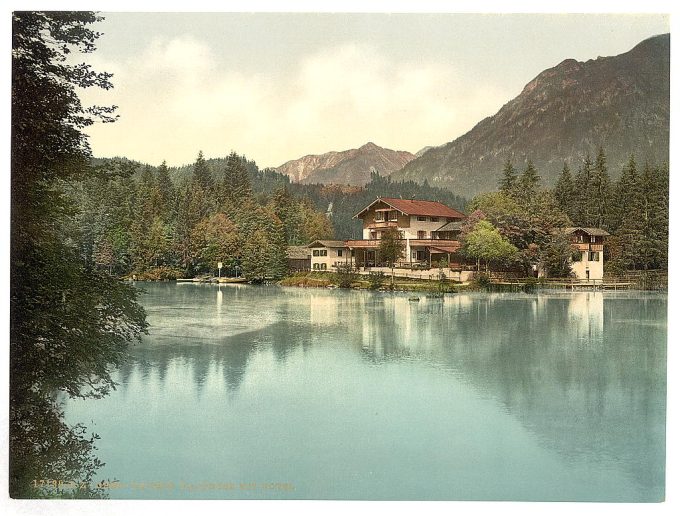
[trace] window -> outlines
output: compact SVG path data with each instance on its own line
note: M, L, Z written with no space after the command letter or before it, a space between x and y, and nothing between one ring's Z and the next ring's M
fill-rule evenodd
M417 219L419 221L426 221L427 219L427 217L423 216L418 216Z
M385 212L380 211L376 211L375 214L374 220L377 222L381 222L385 221Z
M323 249L319 251L319 256L327 256L328 252L326 249Z
M401 239L405 239L405 232L402 230L400 230L399 233L399 238Z
M351 257L355 257L355 251L353 248L351 251Z
M591 236L590 239L590 243L596 243L596 238L595 236Z
M599 261L599 252L589 252L589 255L588 260L591 261Z
M584 242L584 238L582 234L579 234L577 238L577 242L582 243Z
M318 263L314 263L313 265L313 269L317 270L319 269L319 265Z
M432 217L430 218L431 222L439 222L439 217Z
M316 249L314 250L313 251L313 256L317 257L320 256L319 251L320 250Z
M376 233L377 232L373 231L369 233L369 239L374 240L376 239Z
M417 259L417 252L418 251L414 250L412 252L412 257L413 259Z
M326 263L322 263L318 265L320 265L320 270L327 270L327 265Z
M342 257L343 255L343 251L342 249L338 249L337 251L337 255L338 257Z
M391 211L389 214L389 220L392 221L397 221L398 219L398 215L397 211Z
M420 239L425 239L426 237L426 232L424 231L418 231L417 234L417 238Z

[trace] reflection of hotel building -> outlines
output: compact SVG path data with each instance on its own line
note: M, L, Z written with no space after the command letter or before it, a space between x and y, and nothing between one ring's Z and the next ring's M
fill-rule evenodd
M578 292L570 295L568 308L569 322L569 326L577 337L584 340L595 339L601 339L603 335L604 323L604 297L602 292Z

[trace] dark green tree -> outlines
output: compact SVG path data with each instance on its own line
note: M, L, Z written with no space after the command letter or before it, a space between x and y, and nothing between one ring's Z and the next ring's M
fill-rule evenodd
M592 212L591 226L599 228L605 228L608 217L610 191L610 182L607 168L606 155L603 148L600 146L596 159L595 164L591 178L591 188L587 191L588 203Z
M243 159L233 152L228 156L224 175L221 187L221 199L229 215L235 209L237 209L253 197L252 187L250 183L249 174Z
M206 162L202 151L199 151L198 155L193 167L192 180L193 184L207 192L212 190L213 186L213 179L209 168Z
M591 158L588 154L584 160L575 177L574 183L576 194L573 212L569 214L572 221L576 226L587 227L592 227L594 209L590 201L592 198L589 193L593 187L592 174L592 170L593 166Z
M558 208L569 216L573 212L576 200L576 192L571 172L566 162L565 161L563 169L554 188L554 196L556 200Z
M540 250L540 261L541 265L548 277L560 278L572 276L571 263L574 252L569 235L563 232L557 232L551 236L549 242Z
M631 155L627 164L623 169L619 180L614 184L611 194L611 207L609 212L608 223L609 229L614 232L618 231L627 218L631 215L631 211L636 201L640 197L639 184L639 180L635 158Z
M514 194L517 183L517 173L509 158L505 163L502 176L499 182L499 190L504 194L510 196Z
M60 478L90 482L101 464L93 454L95 437L87 435L82 426L68 427L54 393L61 392L73 397L101 397L113 386L110 372L124 360L128 344L146 329L144 310L135 302L135 289L112 278L107 271L94 266L94 260L85 260L68 229L75 209L63 185L93 176L90 150L82 130L96 121L113 121L113 107L82 107L75 88L99 87L111 89L110 74L94 72L88 64L69 64L65 58L73 51L92 52L99 34L88 26L101 19L91 12L15 12L12 16L12 86L10 300L10 465L9 486L12 497L67 496L101 496L101 491L89 489L74 493L46 492L32 485L32 479Z
M155 193L154 198L157 202L156 213L162 215L167 220L172 203L175 195L174 186L169 174L168 168L164 160L157 170L155 186Z
M540 177L532 161L533 160L528 160L527 164L524 170L517 180L516 196L520 202L527 204L535 197L539 190L540 186Z

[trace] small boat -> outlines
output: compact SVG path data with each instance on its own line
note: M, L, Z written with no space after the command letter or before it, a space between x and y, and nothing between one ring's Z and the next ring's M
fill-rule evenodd
M420 301L420 297L410 297L408 300L411 302L416 302Z

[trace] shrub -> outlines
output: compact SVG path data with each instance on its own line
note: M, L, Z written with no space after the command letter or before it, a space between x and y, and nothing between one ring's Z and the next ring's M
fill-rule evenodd
M476 287L485 290L490 290L491 284L491 280L488 274L480 273L475 276L473 283Z
M175 280L184 277L184 272L181 270L165 266L160 266L148 269L140 273L134 275L135 278L140 281L160 281Z
M338 286L342 288L350 288L354 282L358 279L358 273L354 270L353 266L348 264L349 265L341 265L337 267L337 271L336 276Z
M374 290L378 289L382 286L384 282L385 276L384 272L380 271L376 272L370 271L368 277L369 289Z

